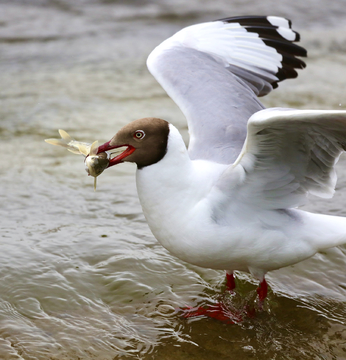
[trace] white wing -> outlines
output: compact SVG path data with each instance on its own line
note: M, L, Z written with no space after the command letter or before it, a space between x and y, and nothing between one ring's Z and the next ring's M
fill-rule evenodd
M278 109L266 109L255 114L249 119L247 137L242 151L235 163L227 169L220 179L217 185L223 191L230 192L237 202L268 209L281 209L298 206L304 203L308 194L329 198L333 196L336 182L336 176L334 167L340 155L346 148L346 111L319 110L304 110Z
M292 43L299 40L298 34L291 30L289 21L283 18L254 16L230 18L191 26L180 31L157 47L150 55L147 62L149 70L184 113L188 122L190 137L189 152L191 159L204 159L227 164L232 163L238 156L246 136L246 125L250 116L264 107L256 98L265 95L275 88L279 81L297 76L296 68L303 68L306 64L295 56L306 56L306 50Z

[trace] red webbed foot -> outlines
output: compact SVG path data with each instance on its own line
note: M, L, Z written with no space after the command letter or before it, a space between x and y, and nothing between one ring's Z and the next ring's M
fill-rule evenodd
M181 309L183 318L189 318L203 316L215 319L224 323L228 324L232 324L240 322L243 320L240 313L234 313L227 308L223 303L215 303L217 304L207 306L194 308L190 307L185 308Z
M226 275L226 289L232 293L232 302L230 303L229 295L225 294L219 297L220 300L215 304L197 307L187 307L179 309L182 317L186 319L197 317L207 317L212 318L227 324L232 324L241 322L245 318L253 318L257 315L254 306L248 303L244 307L244 298L239 305L239 299L236 300L237 296L233 291L236 287L233 273L227 272ZM266 280L264 278L257 289L258 299L259 297L258 310L263 311L263 303L267 295L268 287ZM253 300L250 301L252 303Z

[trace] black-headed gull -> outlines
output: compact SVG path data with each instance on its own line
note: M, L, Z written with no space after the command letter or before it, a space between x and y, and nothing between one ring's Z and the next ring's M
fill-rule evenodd
M312 256L320 250L346 243L346 218L309 213L295 208L305 202L310 194L328 198L333 195L336 179L334 167L346 144L346 111L297 110L277 108L265 109L257 98L270 92L279 81L297 76L296 68L304 68L306 64L296 56L306 56L306 50L292 43L299 40L299 35L291 29L291 22L281 17L246 16L226 19L194 25L183 29L156 47L148 58L147 64L150 71L187 117L190 140L188 151L180 134L172 124L158 118L145 118L134 121L125 126L107 143L99 147L98 153L125 147L123 152L110 160L110 166L126 161L137 163L136 179L139 198L150 229L159 242L174 255L187 262L203 267L226 270L229 289L234 287L233 270L249 272L260 281L259 294L260 302L266 297L267 285L264 277L267 272L299 262Z

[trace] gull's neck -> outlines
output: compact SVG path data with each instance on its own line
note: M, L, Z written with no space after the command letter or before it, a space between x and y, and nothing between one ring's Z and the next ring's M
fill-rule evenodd
M139 197L143 207L144 201L147 206L154 206L159 199L168 199L174 192L186 190L191 187L191 182L192 162L189 156L185 145L180 133L171 123L169 126L169 135L167 145L167 150L165 155L159 162L141 169L137 170L136 178Z
M196 213L198 213L198 221L206 223L210 221L210 213L211 209L209 195L213 186L226 166L202 160L190 160L186 147L180 134L174 126L170 125L170 131L168 139L166 154L160 161L137 171L137 189L142 208L150 229L163 246L182 258L180 252L183 248L181 243L177 242L177 236L183 243L185 235L181 232L188 227L196 227Z

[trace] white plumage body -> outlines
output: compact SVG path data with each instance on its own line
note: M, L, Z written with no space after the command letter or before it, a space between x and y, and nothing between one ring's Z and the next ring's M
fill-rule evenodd
M346 242L346 218L314 214L294 209L263 209L235 201L221 190L217 185L228 166L203 160L190 160L182 138L177 130L171 124L167 155L158 163L137 171L137 189L144 213L153 234L166 249L181 259L199 266L216 269L248 271L261 280L266 272L296 263L310 257L320 250ZM236 169L233 180L229 185L237 191L237 186L244 180Z

